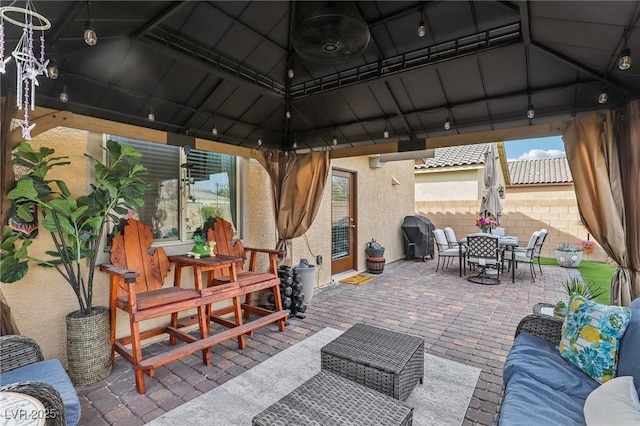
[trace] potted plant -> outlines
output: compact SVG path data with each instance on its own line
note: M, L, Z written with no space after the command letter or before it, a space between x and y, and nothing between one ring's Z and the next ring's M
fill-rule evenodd
M561 243L556 246L555 252L556 256L557 263L562 267L578 267L582 259L583 247L580 245L565 243Z
M49 180L46 175L52 168L70 164L65 157L54 157L55 150L43 147L36 151L26 141L20 144L14 154L13 163L30 171L18 178L15 188L8 192L8 197L15 202L17 216L27 222L35 221L34 211L39 212L42 218L40 226L50 233L55 249L47 252L49 259L38 259L29 255L28 248L32 243L33 236L24 238L6 227L3 233L2 250L0 257L0 282L9 283L18 281L25 276L32 261L40 266L54 268L71 287L77 299L79 310L67 314L67 351L70 376L76 385L86 385L106 378L111 372L109 328L109 309L103 306L97 307L93 305L93 286L97 255L107 222L118 223L120 216L129 214L133 208L143 204L143 195L149 186L142 180L147 169L139 163L140 154L131 147L109 140L104 148L109 161L107 165L87 155L95 164L95 181L88 194L73 198L64 180Z
M588 254L592 253L594 250L596 246L595 242L589 239L585 240L583 240L580 244L582 247L584 252Z
M490 232L497 226L497 222L494 218L481 216L480 217L476 219L475 226L476 226L484 233Z
M564 283L564 290L567 296L567 301L570 300L573 295L579 295L588 300L595 299L605 293L605 291L579 279L579 278L574 277ZM557 302L554 308L554 316L564 317L568 308L566 301L562 300Z
M553 312L554 316L558 317L562 317L566 316L566 312L567 306L565 302L563 301L558 301L554 307Z

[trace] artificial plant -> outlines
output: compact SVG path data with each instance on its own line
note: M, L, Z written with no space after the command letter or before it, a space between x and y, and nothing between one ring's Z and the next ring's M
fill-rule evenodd
M95 183L91 184L89 193L76 198L72 197L66 183L59 179L48 179L47 175L52 168L68 165L67 157L55 157L53 149L42 147L36 152L27 142L22 142L14 153L13 164L24 167L29 171L18 178L15 188L8 192L8 197L15 202L17 216L28 222L34 221L33 210L37 210L42 218L41 227L50 233L55 249L47 252L49 259L38 259L29 255L28 250L33 241L15 232L9 227L4 228L0 259L0 281L10 283L18 281L26 275L30 264L34 262L41 266L55 268L72 288L77 298L80 316L91 315L93 308L93 284L97 255L107 222L117 223L122 215L127 215L135 207L143 205L143 195L148 188L144 180L146 168L138 162L142 155L130 146L109 140L104 147L108 161L104 164L91 156L86 155L95 165ZM30 204L35 205L37 209L30 208ZM83 267L85 258L87 265Z

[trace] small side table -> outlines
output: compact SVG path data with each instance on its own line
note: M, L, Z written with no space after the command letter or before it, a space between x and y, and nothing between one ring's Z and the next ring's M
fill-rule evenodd
M555 316L553 311L555 305L547 303L538 303L533 306L533 313L536 314Z
M38 399L26 394L15 392L6 392L2 391L0 395L0 426L43 426L48 416L47 411L42 403Z

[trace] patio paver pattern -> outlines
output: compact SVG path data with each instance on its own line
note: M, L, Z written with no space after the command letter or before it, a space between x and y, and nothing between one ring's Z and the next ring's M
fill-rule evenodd
M119 357L108 380L77 389L83 409L80 425L141 425L218 386L325 327L331 327L345 330L359 322L419 336L425 339L425 352L483 369L466 414L464 425L492 425L502 385L502 367L513 341L513 334L520 319L531 312L537 302L554 302L563 296L563 284L568 278L568 269L552 266L543 266L544 275L532 282L527 268L522 267L517 270L515 284L508 280L509 274L505 274L499 286L485 286L472 283L458 276L457 264L435 274L436 260L419 261L400 261L387 264L384 272L371 282L358 286L339 283L322 289L316 289L304 319L292 318L284 333L279 333L275 324L255 332L254 336L247 338L247 349L239 350L235 339L212 348L212 366L205 366L198 356L193 355L160 368L153 379L147 378L147 392L143 395L136 393L134 376L130 364ZM169 342L160 342L146 348L147 353L161 351Z

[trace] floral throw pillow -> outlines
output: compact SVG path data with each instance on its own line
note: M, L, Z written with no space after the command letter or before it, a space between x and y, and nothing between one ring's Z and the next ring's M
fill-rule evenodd
M618 358L619 342L627 327L630 319L630 312L628 308L600 304L592 300L588 300L578 295L573 295L571 299L565 320L562 329L562 336L559 346L559 351L562 357L568 360L598 382L603 383L615 377Z

